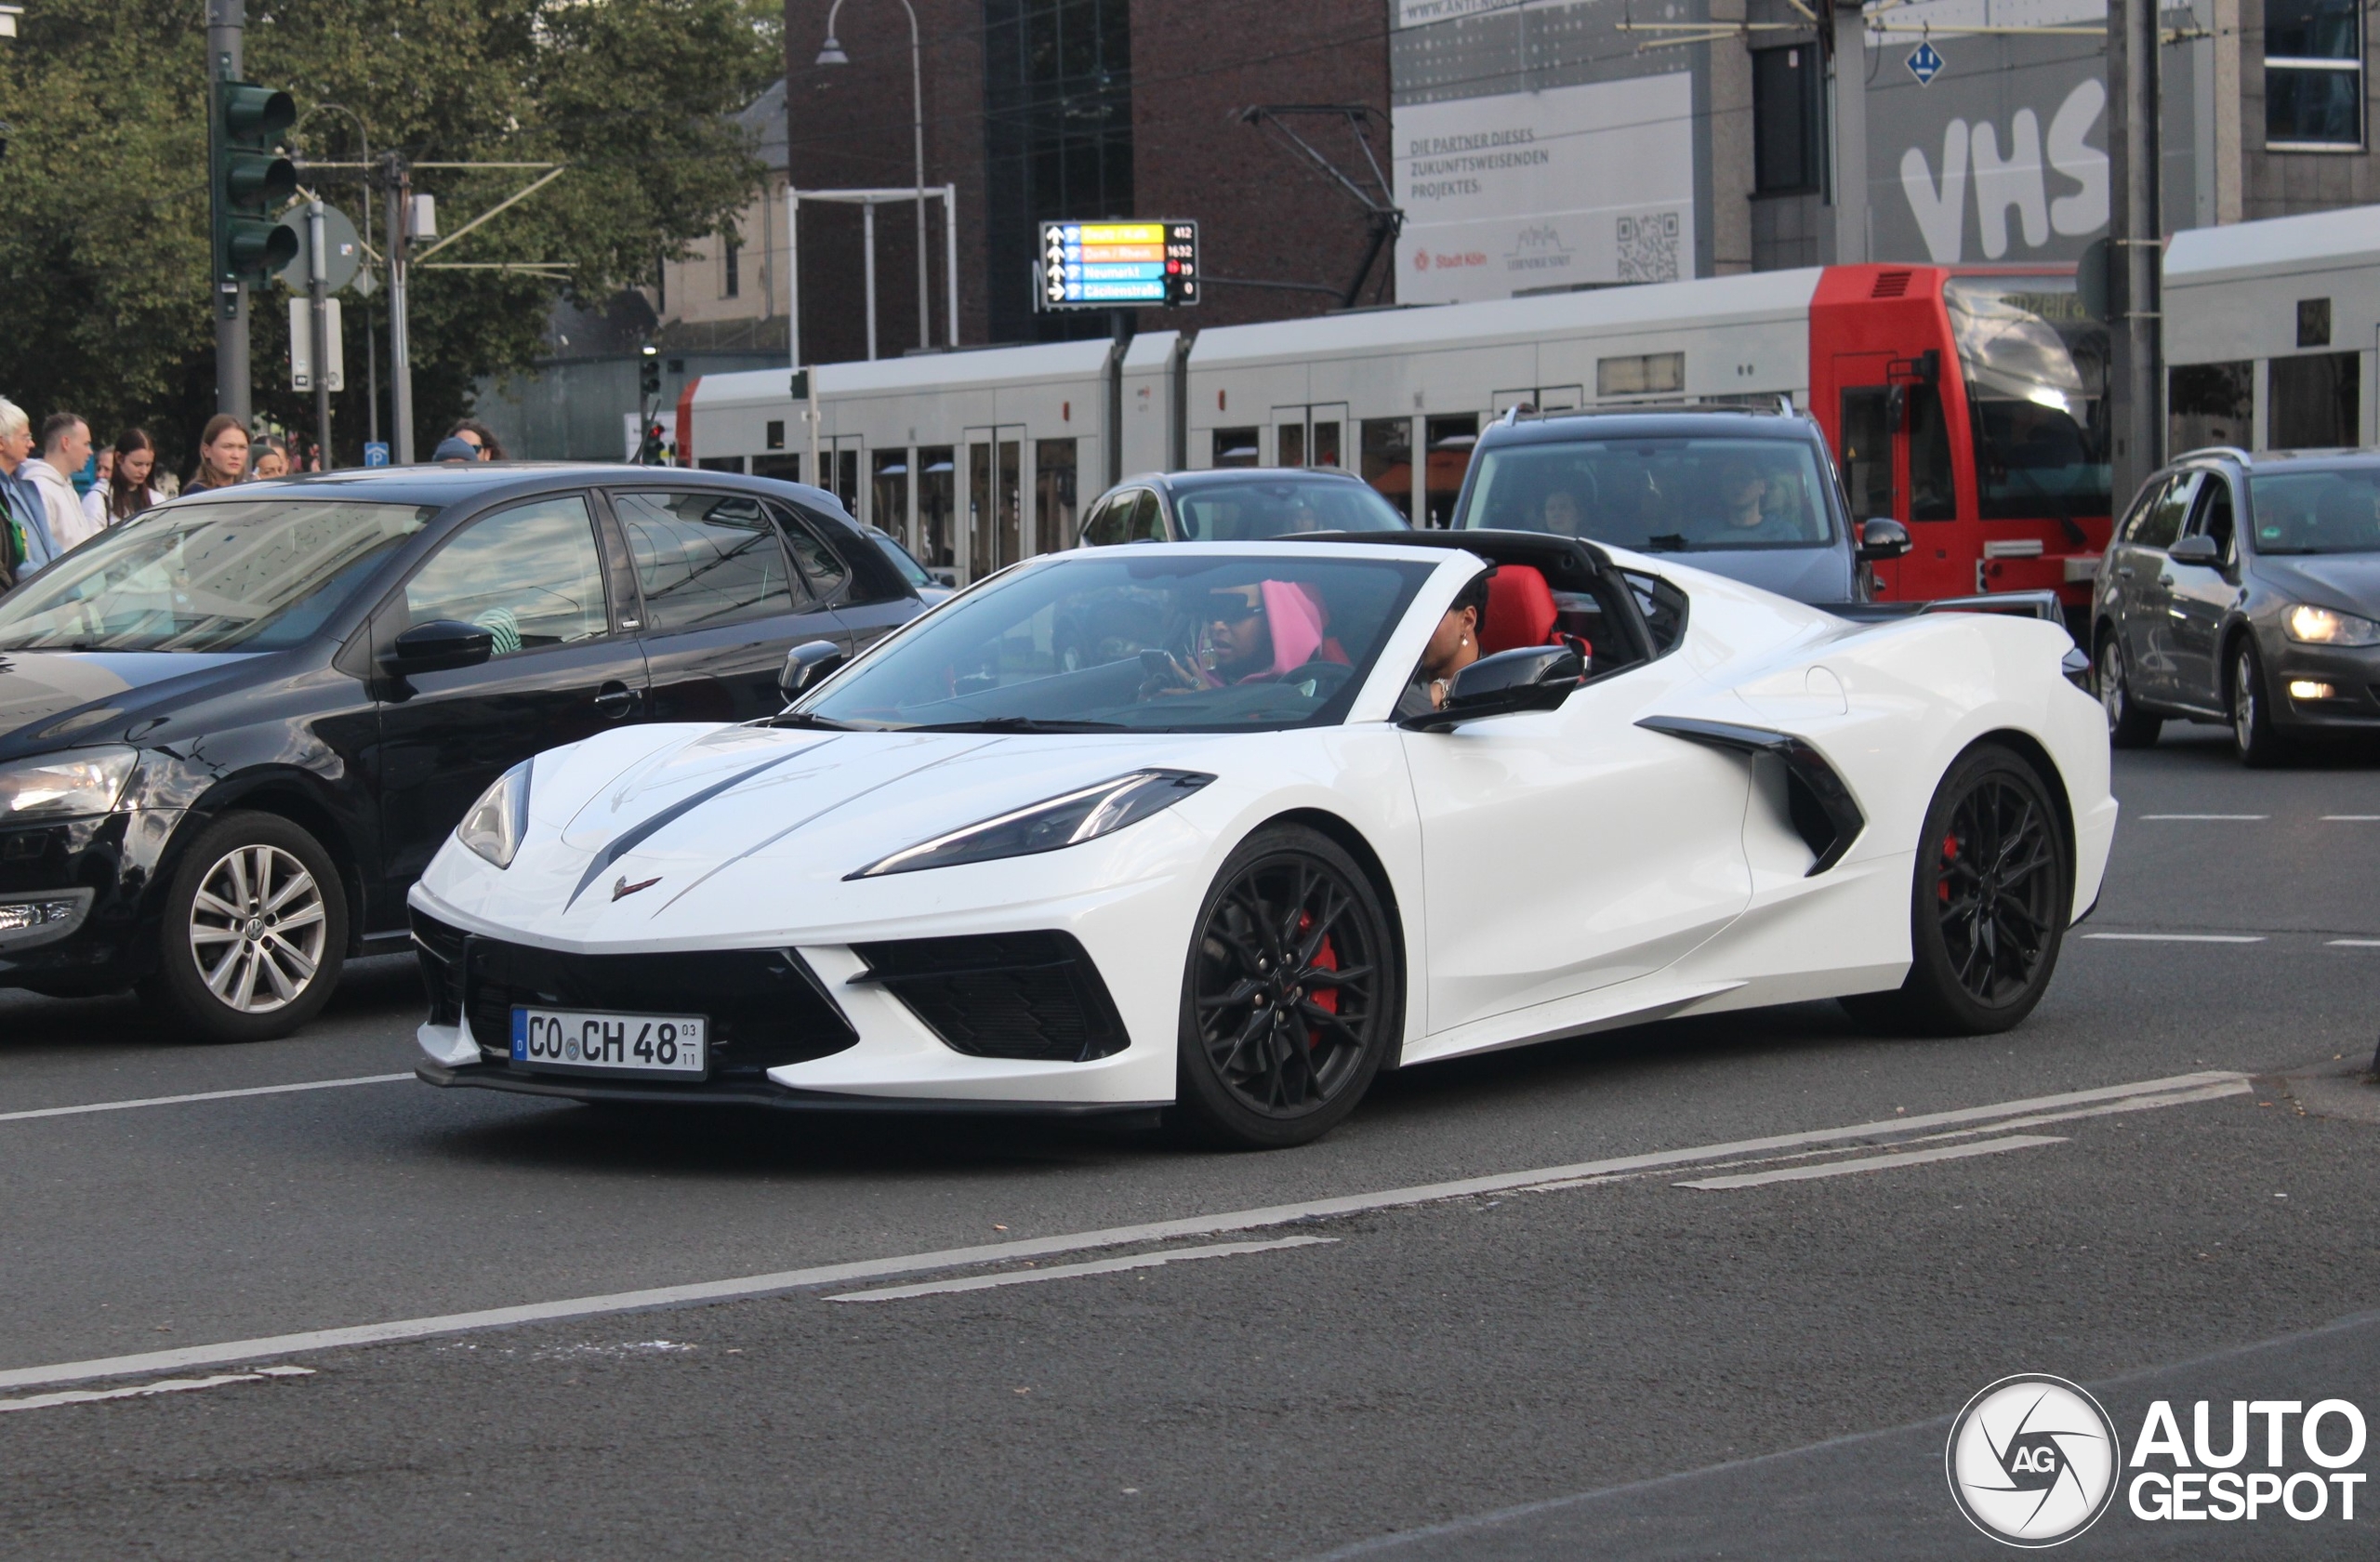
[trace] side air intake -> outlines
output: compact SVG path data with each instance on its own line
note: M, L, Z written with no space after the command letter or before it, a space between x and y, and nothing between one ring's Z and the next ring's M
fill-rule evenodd
M1657 716L1640 720L1639 727L1705 746L1751 754L1769 754L1779 761L1787 774L1789 814L1793 827L1815 855L1806 876L1816 876L1836 865L1864 829L1865 818L1844 782L1818 750L1797 736L1755 727L1681 717Z
M1079 942L1064 932L1038 931L862 944L853 946L868 968L853 981L879 983L952 1049L970 1055L1057 1062L1086 1062L1122 1051L1130 1040L1101 975Z

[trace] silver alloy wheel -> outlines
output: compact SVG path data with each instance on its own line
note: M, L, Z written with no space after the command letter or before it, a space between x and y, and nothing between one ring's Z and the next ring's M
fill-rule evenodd
M322 893L314 878L296 856L271 844L245 844L225 854L204 875L192 900L188 933L194 961L202 980L217 999L234 1012L252 1014L271 1013L297 999L314 979L321 962L327 931Z
M2097 675L2098 694L2111 733L2123 723L2125 694L2123 685L2121 649L2111 634L2102 642Z
M2243 651L2234 661L2232 721L2237 749L2242 756L2252 752L2254 747L2257 695L2253 666L2247 652Z

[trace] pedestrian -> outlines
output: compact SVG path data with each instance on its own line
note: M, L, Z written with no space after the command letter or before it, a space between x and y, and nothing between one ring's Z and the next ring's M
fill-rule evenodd
M258 438L251 446L248 477L250 481L272 480L287 476L292 469L287 444L279 437L267 435Z
M493 430L483 422L469 417L456 421L449 432L448 439L459 439L473 446L477 453L475 458L482 461L501 461L508 458Z
M71 477L90 459L92 443L87 424L80 416L61 410L49 416L42 425L39 457L24 464L46 506L49 535L61 556L105 528L86 514Z
M245 479L249 445L248 432L239 419L228 414L218 414L207 422L203 430L199 466L183 491L192 492L237 484Z
M439 443L432 454L432 462L439 464L457 464L473 463L486 458L479 453L481 447L458 435L450 435Z
M0 590L13 587L49 563L58 551L47 527L46 504L25 470L34 443L28 415L13 403L0 397Z
M124 430L106 456L112 458L105 464L108 476L104 484L86 496L86 510L91 499L98 499L97 515L103 524L115 525L163 501L164 496L149 483L157 462L154 443L145 430L134 426Z

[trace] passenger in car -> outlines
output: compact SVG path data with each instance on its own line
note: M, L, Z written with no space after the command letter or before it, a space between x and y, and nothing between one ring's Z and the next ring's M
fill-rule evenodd
M1400 720L1444 708L1457 674L1480 657L1480 638L1488 601L1492 570L1474 576L1461 590L1441 618L1424 648L1412 679L1397 703L1395 714Z
M1539 529L1553 535L1579 538L1585 535L1584 517L1576 496L1567 489L1555 488L1546 494L1541 504Z
M1345 665L1350 658L1329 631L1329 610L1315 589L1301 582L1267 580L1210 589L1197 614L1206 654L1194 663L1174 655L1143 688L1144 696L1276 679L1316 661Z

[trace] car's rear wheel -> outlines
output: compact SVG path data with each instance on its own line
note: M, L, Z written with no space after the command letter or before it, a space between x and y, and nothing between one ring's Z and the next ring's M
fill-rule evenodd
M1929 807L1913 875L1911 918L1912 963L1901 988L1843 999L1854 1015L1881 1028L1971 1035L2003 1031L2016 1026L2036 1006L2054 973L2069 915L2072 878L2068 847L2046 788L2030 764L2008 748L1989 743L1973 749L1950 769Z
M1183 998L1176 1114L1196 1138L1236 1148L1278 1148L1311 1142L1351 1113L1399 1038L1401 974L1382 900L1364 870L1338 842L1308 827L1283 825L1258 831L1227 859L1198 914L1186 966Z
M2157 740L2164 719L2142 708L2132 698L2119 637L2111 630L2102 637L2098 649L2095 678L2097 693L2107 717L2110 745L2119 748L2138 748L2152 746Z
M335 865L319 842L299 827L277 815L242 811L219 817L192 841L166 894L158 972L140 986L143 998L196 1039L219 1042L251 1041L288 1035L319 1012L337 985L348 942L346 897Z
M2229 708L2236 752L2242 764L2252 768L2267 768L2281 762L2286 756L2286 741L2274 727L2268 692L2253 643L2243 638L2233 651L2228 678Z

